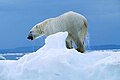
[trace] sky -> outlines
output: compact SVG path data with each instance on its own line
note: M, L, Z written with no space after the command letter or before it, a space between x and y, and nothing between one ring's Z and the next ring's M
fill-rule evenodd
M20 47L31 46L38 46L42 44L43 44L44 40L43 38L39 38L38 40L32 41L27 40L27 38L26 38L31 28L36 24L48 18L56 17L66 12L70 11L74 11L79 13L83 15L87 18L88 24L88 30L90 42L90 45L107 45L111 44L120 45L120 37L119 39L120 29L120 0L59 0L61 1L53 0L0 0L0 49L4 49Z

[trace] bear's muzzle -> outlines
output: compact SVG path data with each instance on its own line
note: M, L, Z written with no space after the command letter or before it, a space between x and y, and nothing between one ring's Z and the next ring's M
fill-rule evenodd
M28 36L27 39L32 40L33 40L33 37L32 36Z

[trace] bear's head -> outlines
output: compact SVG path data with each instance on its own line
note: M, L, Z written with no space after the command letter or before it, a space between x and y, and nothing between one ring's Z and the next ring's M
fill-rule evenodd
M41 27L42 26L36 25L30 30L28 37L26 38L32 40L33 40L39 37L40 35L41 37L44 33L44 32Z

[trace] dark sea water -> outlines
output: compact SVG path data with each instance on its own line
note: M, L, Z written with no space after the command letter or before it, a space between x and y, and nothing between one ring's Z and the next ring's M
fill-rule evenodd
M29 53L3 53L5 54L0 54L2 56L7 60L17 60L23 56L27 54L31 54ZM120 51L120 49L109 49L105 50L86 50L86 52L99 51L111 51L116 52Z
M26 54L28 54L36 51L42 47L43 45L42 46L38 46L26 47L21 47L13 49L0 49L0 56L2 56L7 60L18 60L18 59ZM108 50L116 52L116 51L120 51L120 45L103 45L101 46L91 46L86 48L86 52L97 51L104 51Z

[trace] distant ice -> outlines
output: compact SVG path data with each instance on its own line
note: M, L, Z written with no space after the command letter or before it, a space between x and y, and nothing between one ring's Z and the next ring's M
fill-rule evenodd
M22 57L18 60L1 60L0 63L0 80L120 80L120 51L116 52L110 51L98 51L86 52L85 54L77 52L75 49L67 49L65 46L65 40L68 34L67 32L59 32L59 33L52 35L46 38L45 45L37 51L33 53L28 54Z
M5 60L6 58L0 55L0 60Z

